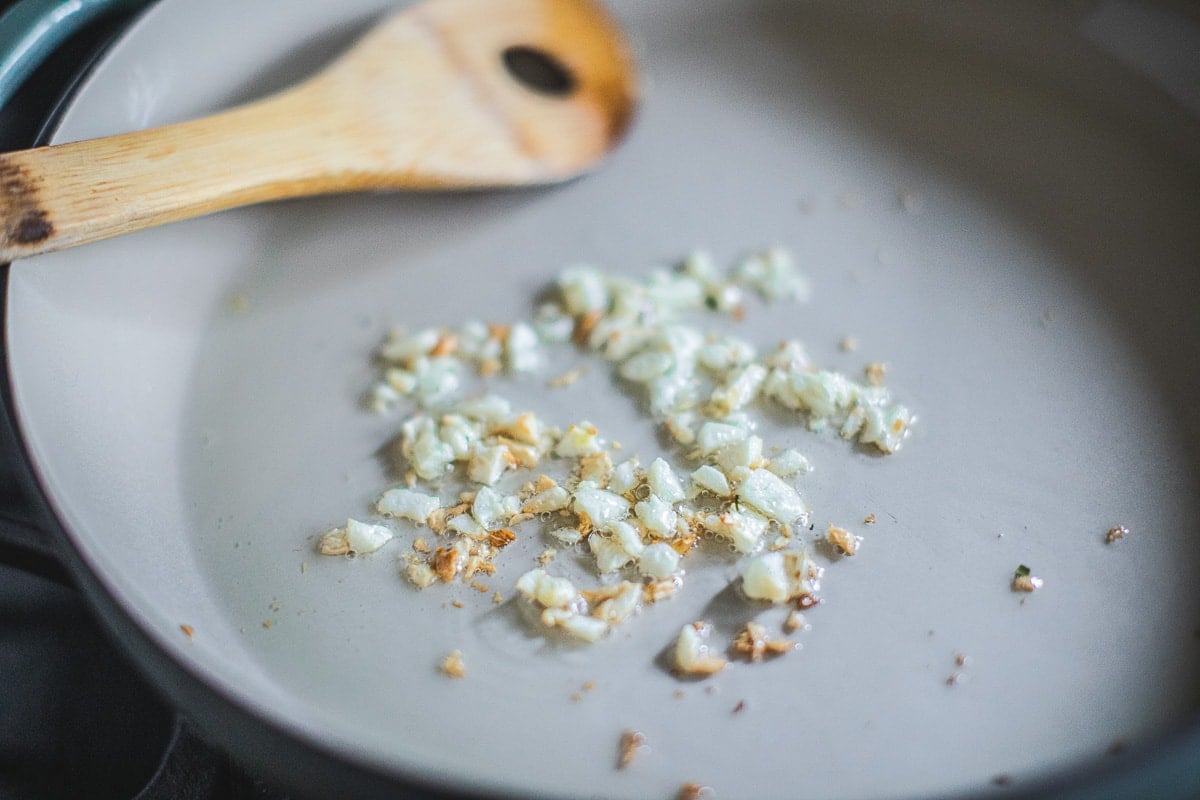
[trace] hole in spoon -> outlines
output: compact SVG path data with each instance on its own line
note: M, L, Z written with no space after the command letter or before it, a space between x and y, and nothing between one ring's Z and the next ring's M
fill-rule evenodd
M520 83L532 91L556 97L565 97L575 90L577 83L575 77L563 64L550 54L536 47L517 45L505 49L502 54L503 63L510 74Z

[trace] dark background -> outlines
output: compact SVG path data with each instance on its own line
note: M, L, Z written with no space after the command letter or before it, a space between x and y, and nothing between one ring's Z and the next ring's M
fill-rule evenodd
M115 647L74 588L68 574L56 558L57 547L19 453L6 410L0 408L0 800L35 798L129 798L276 797L270 791L239 775L226 758L202 746ZM108 18L69 42L26 82L24 87L0 113L0 152L27 147L42 133L43 125L90 58L121 25L123 20ZM0 0L0 14L13 4Z

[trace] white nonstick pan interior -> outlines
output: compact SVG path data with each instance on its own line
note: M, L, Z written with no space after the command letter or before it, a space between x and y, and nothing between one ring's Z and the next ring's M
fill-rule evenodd
M525 796L670 798L685 780L708 785L721 797L899 797L981 789L1000 775L1019 785L1159 735L1190 712L1200 668L1197 497L1200 253L1200 140L1195 119L1171 89L1104 51L1102 5L909 4L885 9L836 3L630 2L612 4L636 41L646 78L644 107L628 141L598 173L554 189L508 193L328 198L226 213L13 265L6 332L19 417L44 488L82 557L160 645L219 690L285 730L377 767L458 788ZM695 570L680 597L649 609L620 635L587 648L552 647L523 627L514 608L463 586L411 589L396 564L413 535L354 562L315 556L310 537L367 510L389 478L378 453L397 423L364 411L359 399L373 377L369 354L391 324L430 325L520 318L561 267L583 260L637 275L704 245L722 259L776 242L790 248L814 284L810 305L753 310L739 333L764 345L800 337L818 362L849 372L886 360L892 389L921 419L905 449L885 460L800 428L774 430L775 441L803 449L816 467L800 484L818 524L877 515L859 557L828 565L824 605L811 612L801 651L762 665L739 665L703 683L678 681L658 658L683 623L706 617L728 626L764 612L727 590L732 565ZM63 121L59 141L184 119L279 87L332 55L386 3L163 1L104 59ZM652 425L598 367L569 389L549 393L539 380L503 386L513 398L564 424L587 417L646 461L662 450ZM505 594L545 545L532 541L507 552L493 584ZM628 770L615 769L618 735L637 728L649 746ZM1015 566L1028 563L1046 584L1029 596L1008 588ZM448 650L463 650L469 675L452 682L436 668ZM1111 546L1103 534L1121 523L1132 533Z

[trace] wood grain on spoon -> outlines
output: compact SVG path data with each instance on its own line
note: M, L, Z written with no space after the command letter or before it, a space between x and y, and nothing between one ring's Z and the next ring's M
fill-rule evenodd
M386 19L337 60L309 80L274 96L208 117L144 131L0 155L0 262L53 251L177 220L237 206L299 196L350 191L519 186L563 180L591 167L621 139L636 105L636 71L618 29L592 0L431 0Z

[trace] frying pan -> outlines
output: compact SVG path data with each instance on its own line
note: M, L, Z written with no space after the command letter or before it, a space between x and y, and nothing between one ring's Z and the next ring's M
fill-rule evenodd
M1193 11L1122 4L873 4L696 1L611 4L637 44L647 79L645 106L630 139L597 175L536 192L326 198L229 212L10 266L4 329L12 405L28 457L81 587L129 654L206 735L248 764L321 796L413 794L532 797L671 797L689 780L729 797L922 797L1008 791L1064 797L1190 796L1197 790L1198 524L1200 159ZM819 524L877 515L858 557L828 564L825 595L796 654L689 684L662 667L662 653L682 623L708 617L720 627L771 614L728 589L735 567L719 558L694 570L679 598L648 610L618 636L588 648L557 647L524 628L517 608L459 586L415 591L400 578L395 558L411 538L355 561L317 557L311 537L368 508L392 477L381 452L398 421L362 411L360 397L374 375L368 354L394 322L414 327L523 316L561 267L583 260L636 276L703 245L723 260L772 242L791 248L815 286L809 306L754 308L738 333L767 346L783 336L805 339L818 362L849 372L883 359L894 391L921 419L904 451L884 460L778 421L764 423L774 441L805 450L817 468L801 485ZM279 88L318 67L389 7L376 0L242 3L165 0L140 18L93 71L62 118L57 142L185 119ZM559 393L534 380L502 385L517 402L563 424L588 417L645 460L662 447L639 407L598 369ZM508 551L494 582L506 593L542 548ZM637 728L649 745L629 769L615 769L617 737ZM1030 564L1046 585L1027 597L1008 589L1015 566ZM463 650L469 675L452 682L436 666L449 649ZM1120 523L1131 535L1106 545L1103 532Z

